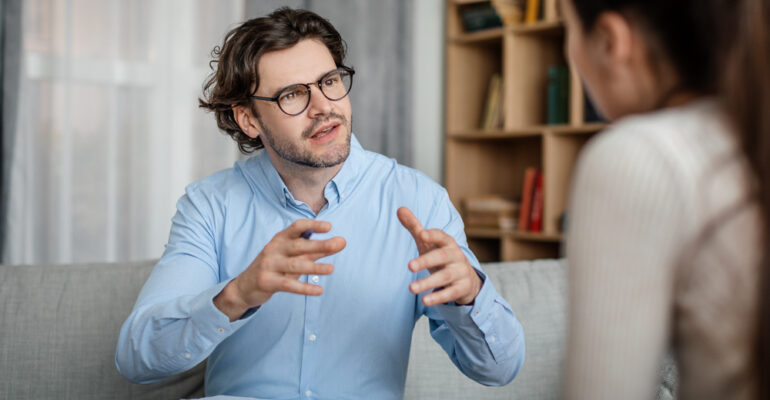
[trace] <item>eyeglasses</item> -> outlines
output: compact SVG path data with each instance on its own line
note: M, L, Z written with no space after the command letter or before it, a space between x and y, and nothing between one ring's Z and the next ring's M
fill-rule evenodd
M331 101L337 101L347 96L352 86L352 77L355 72L352 68L342 66L326 74L316 82L294 84L282 89L275 97L249 96L252 98L260 100L276 102L281 110L285 113L292 116L298 115L305 111L309 105L311 94L310 85L316 85L324 96Z

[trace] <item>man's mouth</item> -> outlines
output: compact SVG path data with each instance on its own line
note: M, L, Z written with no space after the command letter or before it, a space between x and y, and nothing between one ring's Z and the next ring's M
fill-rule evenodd
M321 138L332 132L335 128L339 126L341 124L338 122L334 122L326 124L314 132L314 133L309 137L314 139Z

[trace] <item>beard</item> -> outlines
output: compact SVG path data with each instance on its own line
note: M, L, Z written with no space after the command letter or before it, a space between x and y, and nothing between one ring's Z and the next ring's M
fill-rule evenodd
M333 148L331 152L326 154L315 154L309 149L302 147L300 143L277 137L263 122L257 113L256 116L262 130L261 136L265 139L267 143L277 154L281 158L292 163L303 166L313 168L328 168L338 165L346 160L350 152L351 130L351 124L345 116L335 113L330 113L327 117L322 119L318 119L309 127L302 132L301 139L308 139L318 127L332 119L336 119L340 122L339 129L347 128L346 132L341 133L346 136L344 139L344 143Z

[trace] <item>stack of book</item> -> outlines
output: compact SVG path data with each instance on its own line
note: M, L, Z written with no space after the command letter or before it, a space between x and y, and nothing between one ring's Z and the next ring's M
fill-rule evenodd
M485 196L471 197L463 199L462 204L464 223L469 227L479 227L500 229L504 231L512 231L516 230L516 219L519 209L519 204L515 202L496 195L489 195Z

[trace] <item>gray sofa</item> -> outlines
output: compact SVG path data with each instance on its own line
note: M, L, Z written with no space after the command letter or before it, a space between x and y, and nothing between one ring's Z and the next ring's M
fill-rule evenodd
M120 326L129 313L140 289L153 266L152 262L135 263L39 266L0 266L0 292L2 319L0 340L0 399L172 399L203 396L203 363L190 371L157 384L147 385L132 384L121 377L114 366L114 351ZM559 387L565 343L566 305L565 264L558 260L485 264L483 268L503 296L509 301L524 327L527 347L526 360L517 378L507 386L500 388L482 386L461 375L441 349L429 336L426 319L422 318L415 328L405 394L405 399L556 399L560 397ZM658 398L670 399L674 374L667 366Z

